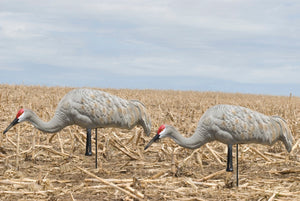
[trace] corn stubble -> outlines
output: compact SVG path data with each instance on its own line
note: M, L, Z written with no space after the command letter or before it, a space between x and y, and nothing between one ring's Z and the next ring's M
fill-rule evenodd
M94 169L94 158L84 156L85 150L85 130L77 126L70 126L55 134L46 134L35 129L28 123L21 123L0 138L0 194L1 200L139 200L222 200L226 199L237 200L300 200L300 97L288 96L277 96L238 94L215 92L205 92L162 90L99 89L126 99L137 99L145 104L152 119L152 132L150 137L145 137L141 128L135 128L130 131L114 128L98 129L98 169ZM287 154L282 143L277 143L271 147L253 144L239 146L239 165L240 183L239 187L225 185L227 146L218 142L213 142L196 150L189 150L178 146L171 139L164 139L154 144L144 153L143 147L153 136L160 124L169 124L174 126L186 136L190 136L194 131L201 116L207 109L216 104L232 104L244 106L268 115L278 115L286 119L295 139L295 143L291 154ZM51 120L59 100L72 88L13 85L2 85L0 87L0 131L4 130L13 118L20 107L33 109L44 121Z

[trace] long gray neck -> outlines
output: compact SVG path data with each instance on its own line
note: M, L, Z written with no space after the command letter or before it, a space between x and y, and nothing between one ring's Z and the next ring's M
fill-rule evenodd
M52 133L60 131L63 128L68 125L64 125L63 121L62 120L59 116L58 114L55 114L53 118L48 122L45 122L38 117L33 111L29 110L29 115L27 119L26 120L30 122L38 129L44 132Z
M208 135L206 135L205 131L201 130L196 130L194 134L190 137L187 138L181 135L175 128L171 126L170 129L170 134L168 135L167 136L171 138L178 144L183 147L191 149L195 149L200 147L206 143L212 141L212 140L206 136L210 136Z

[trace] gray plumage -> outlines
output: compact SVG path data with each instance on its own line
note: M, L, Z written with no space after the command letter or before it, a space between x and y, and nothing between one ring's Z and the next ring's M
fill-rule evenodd
M232 145L236 144L236 158L237 162L236 169L236 184L238 187L238 144L253 143L271 145L278 141L282 141L284 144L288 152L291 152L294 140L290 130L286 122L281 117L275 116L268 116L241 106L227 105L217 105L208 109L201 117L195 132L192 136L187 138L182 136L173 126L165 125L160 126L157 133L145 147L146 150L152 143L161 138L170 137L178 144L183 147L193 149L199 148L206 143L213 141L219 141L228 145L227 160L227 165L226 172L233 172L232 157Z
M166 125L161 126L157 134L148 144L145 148L146 149L155 141L160 138L170 137L179 145L187 148L194 149L201 147L204 144L215 140L229 145L251 143L255 143L267 145L272 145L278 141L282 141L289 153L291 151L294 139L286 122L281 117L275 116L268 116L241 106L227 105L217 105L210 108L204 113L199 122L195 132L192 136L187 138L182 136L173 126Z
M141 125L148 136L151 131L151 121L148 115L145 107L141 102L134 100L126 100L102 91L82 88L80 89L75 89L66 94L59 103L52 119L48 122L42 121L33 111L28 109L20 110L15 120L15 123L10 125L4 132L5 133L14 125L19 122L28 121L32 123L36 128L42 131L51 133L60 131L62 129L67 126L76 124L84 128L90 128L88 129L98 128L115 127L120 128L131 129L137 125Z

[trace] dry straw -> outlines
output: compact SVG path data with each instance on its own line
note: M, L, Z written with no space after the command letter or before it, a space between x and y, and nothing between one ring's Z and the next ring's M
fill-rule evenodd
M1 200L99 200L230 200L300 200L300 155L300 98L292 95L286 96L272 96L241 94L233 94L212 92L139 90L127 90L103 89L103 90L127 99L137 99L142 101L147 107L152 120L152 132L150 137L145 137L141 128L136 128L131 131L111 128L105 129L99 129L98 142L98 162L102 164L95 170L93 157L84 157L86 135L84 129L76 126L67 127L57 134L46 134L36 130L28 123L21 123L0 138L0 194ZM287 154L282 143L277 143L271 147L252 144L239 146L240 188L235 187L232 175L227 175L225 171L227 146L217 142L212 142L196 150L190 150L179 147L171 139L164 139L154 144L144 153L143 148L155 133L157 128L162 124L171 124L186 136L190 136L194 131L201 116L206 110L214 104L232 104L245 106L268 115L279 115L286 119L293 132L295 143L291 153ZM0 109L1 115L0 126L3 131L15 116L20 107L33 109L45 121L50 120L59 101L72 88L54 87L0 85Z

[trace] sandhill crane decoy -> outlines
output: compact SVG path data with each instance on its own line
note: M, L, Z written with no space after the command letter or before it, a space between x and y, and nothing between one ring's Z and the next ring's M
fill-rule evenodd
M85 155L92 155L91 148L91 129L96 129L96 149L97 147L97 128L117 127L118 128L131 129L137 125L141 125L147 137L151 131L151 121L147 113L145 106L140 102L136 100L126 100L121 98L99 90L81 88L72 90L65 95L60 101L53 117L49 122L43 122L31 109L20 109L17 114L15 119L11 123L4 131L3 135L12 127L18 123L25 121L29 121L31 123L38 129L44 132L51 133L57 132L67 126L75 124L87 129L86 151ZM96 169L97 167L97 150L96 152Z
M256 143L261 144L272 145L278 141L282 141L289 153L292 149L292 145L294 140L290 130L285 120L277 116L267 116L263 114L244 107L231 105L217 105L210 108L204 113L199 122L194 134L190 137L187 138L182 136L173 126L167 125L161 125L158 130L156 135L152 139L145 147L145 150L154 142L161 138L170 137L178 144L183 147L193 149L199 148L206 143L216 140L228 145L227 162L227 166L226 171L233 172L232 159L232 145L237 144ZM237 187L238 185L238 157L237 159Z

